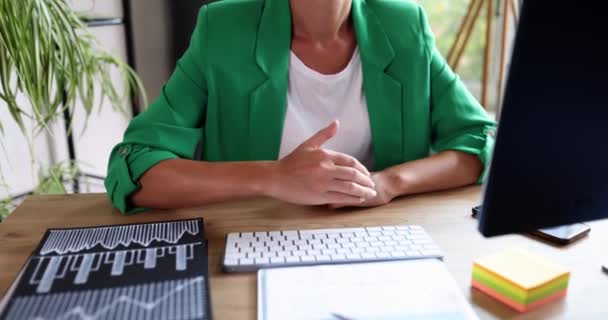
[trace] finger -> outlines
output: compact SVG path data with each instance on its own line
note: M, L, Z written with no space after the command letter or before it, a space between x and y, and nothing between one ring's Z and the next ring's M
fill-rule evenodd
M366 199L370 199L376 197L377 193L374 189L367 187L361 185L356 183L342 180L333 180L328 187L328 191L333 191L357 197Z
M318 148L320 147L334 136L337 132L339 125L339 121L335 120L326 127L322 129L300 145L300 147L314 148Z
M352 206L360 204L364 202L365 200L364 198L351 196L343 193L335 192L330 191L325 193L325 199L326 203L330 204L337 203L343 205L350 205Z
M375 183L371 177L364 174L360 171L354 168L350 167L340 166L336 166L333 170L333 177L340 180L351 181L363 186L371 188L375 188Z
M372 176L370 173L365 166L360 163L357 159L349 155L343 153L337 152L330 150L325 150L330 156L332 160L336 165L341 166L352 167L358 170L362 173L368 176Z

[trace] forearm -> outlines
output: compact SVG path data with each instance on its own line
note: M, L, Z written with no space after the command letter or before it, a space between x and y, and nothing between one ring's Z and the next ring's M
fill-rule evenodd
M135 206L142 207L168 209L186 207L195 207L211 203L253 196L263 195L265 188L264 184L268 182L273 162L268 161L250 162L231 162L219 163L203 162L180 159L162 161L148 170L140 179L141 188L132 195L131 200Z
M385 173L389 182L388 188L392 196L397 196L441 190L463 186L474 183L479 177L483 170L483 166L480 160L474 155L456 151L445 151L426 158L402 164L386 169Z

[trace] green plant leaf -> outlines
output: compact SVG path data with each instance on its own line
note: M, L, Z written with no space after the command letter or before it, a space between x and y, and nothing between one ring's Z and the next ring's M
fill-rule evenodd
M103 50L77 14L70 9L65 0L0 0L0 100L5 102L12 119L26 135L24 117L32 119L38 130L48 130L49 123L62 114L65 109L79 106L87 117L92 113L95 101L109 101L113 109L120 111L126 111L125 105L133 94L141 94L147 103L141 80L132 68L119 58ZM111 68L117 68L127 86L119 86L110 77ZM16 97L22 93L27 99L29 105L19 105ZM0 130L4 126L0 121Z

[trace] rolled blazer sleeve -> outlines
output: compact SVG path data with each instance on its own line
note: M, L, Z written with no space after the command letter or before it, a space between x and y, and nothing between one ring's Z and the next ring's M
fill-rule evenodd
M494 139L496 127L496 123L492 121L484 109L470 93L459 78L451 69L436 47L434 37L423 9L419 7L422 40L426 48L429 61L431 87L430 91L431 97L431 135L433 152L440 152L448 150L456 150L477 156L484 165L484 170L476 183L481 183L485 180L494 144Z
M148 109L132 120L124 134L123 141L113 148L110 157L105 185L110 200L119 211L129 215L146 209L134 207L129 200L132 193L140 188L139 179L149 169L164 160L179 158L192 159L196 146L202 138L202 124L207 103L207 83L205 75L206 65L206 39L207 9L204 5L199 12L197 24L191 38L189 47L179 60L175 69L168 82L164 85L158 98L150 105Z

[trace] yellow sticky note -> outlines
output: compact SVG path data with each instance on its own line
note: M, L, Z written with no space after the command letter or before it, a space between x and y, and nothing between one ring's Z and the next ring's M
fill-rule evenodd
M525 290L532 290L542 286L560 277L569 275L569 270L563 266L559 265L521 249L512 248L504 251L477 259L474 263L475 266L483 269Z

